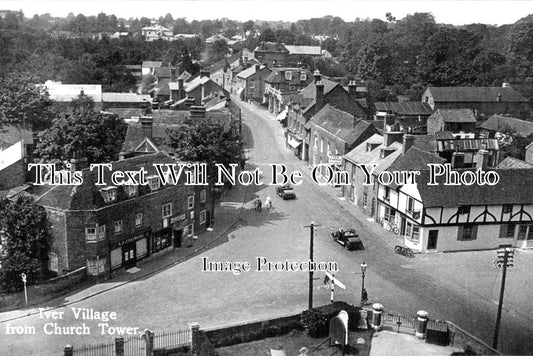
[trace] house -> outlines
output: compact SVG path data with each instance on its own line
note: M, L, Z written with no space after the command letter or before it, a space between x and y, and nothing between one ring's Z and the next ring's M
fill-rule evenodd
M297 63L299 61L309 58L322 58L323 54L322 50L320 46L314 46L292 45L287 45L283 44L289 53L288 54L287 62L293 63Z
M271 42L262 42L259 46L255 48L254 53L254 57L262 64L271 68L277 66L286 66L289 53L285 45L277 43Z
M180 103L184 99L189 99L192 106L193 105L203 105L210 100L221 95L229 98L229 92L225 90L209 77L209 73L204 71L201 75L186 83L180 79L176 82L169 83L170 94L171 94L170 98L176 103L180 102L178 105L174 105L173 108L183 107L184 103Z
M387 190L385 186L380 187L379 198L382 202L387 201L386 205L396 210L398 216L412 216L406 222L403 232L405 245L419 252L446 251L456 251L490 249L506 246L522 248L533 248L533 195L531 190L522 188L533 185L533 169L498 169L493 171L500 177L496 186L486 185L444 185L444 181L439 178L436 185L429 185L430 171L424 170L417 178L417 184L408 184L395 189L388 189L389 198L386 198ZM457 174L464 174L465 170L459 170Z
M310 130L310 138L311 142L309 154L309 162L312 167L319 167L318 171L320 175L326 178L331 176L327 166L333 160L340 160L342 155L344 155L377 132L374 126L359 118L338 109L327 103L318 113L314 115L306 125ZM340 170L341 161L337 163L331 164L334 170Z
M174 40L174 35L172 31L158 24L154 25L148 26L141 29L141 33L144 38L147 42L155 41L161 39L170 41Z
M111 108L148 108L151 104L152 99L150 95L144 95L133 93L102 93L102 106L103 110Z
M55 101L56 106L61 107L69 106L73 99L77 99L81 94L93 100L96 110L102 110L102 86L93 84L63 84L58 82L47 80L44 85L48 92L51 100Z
M130 71L131 74L136 78L142 77L142 66L140 65L125 65L126 70Z
M265 80L272 70L264 65L255 64L237 74L236 79L237 96L242 100L251 100L262 101L265 88Z
M427 132L430 136L442 131L447 131L458 134L463 133L469 133L473 134L477 131L476 126L477 121L472 109L438 109L427 118Z
M180 33L173 36L175 37L173 38L178 39L193 39L199 36L196 34L186 34Z
M211 45L215 43L217 41L223 41L227 43L229 42L229 39L224 36L221 34L216 34L214 35L209 37L205 39L205 44L207 45Z
M67 185L55 186L42 194L35 202L45 208L50 221L52 238L50 242L49 263L49 270L59 275L86 266L89 275L109 275L112 271L122 268L128 269L135 266L138 261L170 248L181 248L192 246L194 234L204 231L211 220L210 191L206 186L185 185L182 179L176 184L163 184L156 173L155 164L175 164L175 160L163 153L155 153L112 162L112 171L104 170L103 177L105 185L97 185L97 170L87 169L87 161L83 159L72 160L72 168L82 173L83 182L79 185ZM111 176L114 172L137 171L142 169L146 172L146 185L111 185Z
M409 101L407 102L376 102L374 103L376 111L375 116L375 120L387 120L389 125L394 125L400 132L423 133L427 132L427 119L433 112L430 106L426 103L414 101Z
M346 91L341 84L322 76L319 71L315 71L314 75L314 81L309 84L298 93L289 103L286 128L286 144L291 147L295 148L295 152L300 159L307 161L309 158L310 130L306 125L312 116L319 112L326 103L338 109L352 114L352 116L363 119L367 117L367 113L359 102L356 95L357 91L352 82L351 90Z
M521 137L533 141L533 122L521 120L516 118L497 115L493 115L480 125L480 135L484 137L494 138L495 137L500 137L503 135Z
M166 67L170 66L169 65L168 63L159 61L143 61L141 65L141 72L143 76L146 75L155 75L155 68Z
M501 87L428 87L423 94L421 101L428 104L433 110L442 109L470 109L477 115L482 114L486 115L499 114L513 114L530 108L529 101L519 93L506 84Z
M264 101L268 101L268 111L277 115L281 112L284 111L290 100L302 89L308 85L313 81L312 73L308 69L294 68L279 68L277 67L272 69L272 71L265 79L265 97ZM285 110L285 116L287 113Z
M229 57L225 58L210 66L204 69L210 73L210 78L216 83L224 89L229 91L231 88L233 77L233 73L230 69L237 67L242 62L242 58L240 52Z
M34 146L33 134L29 126L13 125L5 124L0 129L0 190L6 190L23 185L26 182L31 180L27 167L27 164L32 162Z

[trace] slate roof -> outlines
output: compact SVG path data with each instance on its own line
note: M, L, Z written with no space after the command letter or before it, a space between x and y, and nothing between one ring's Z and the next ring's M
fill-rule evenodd
M420 171L428 169L428 164L442 164L447 163L445 159L435 155L422 150L416 147L411 147L407 152L398 156L391 164L386 170L390 172L399 171ZM398 184L397 186L394 182L389 186L393 189L398 189Z
M189 82L184 84L184 88L186 92L190 92L200 86L206 83L211 80L209 77L203 76L198 76Z
M427 152L436 152L437 150L436 142L435 137L434 135L414 135L415 140L414 138L413 146Z
M310 121L312 125L318 126L335 136L346 142L348 145L352 145L371 125L363 120L358 119L354 124L354 117L350 114L335 108L327 104L315 115L314 115Z
M70 185L55 186L48 190L35 201L44 207L50 207L62 210L91 210L96 209L105 205L100 189L107 186L97 186L97 170L82 169L83 182L80 186ZM113 171L118 171L139 170L142 166L148 172L148 176L156 173L153 163L175 163L176 161L164 153L156 153L131 158L120 161L112 162ZM105 181L110 187L110 176L112 172L105 170Z
M314 46L284 45L284 47L288 50L290 55L307 55L318 56L322 56L321 46Z
M471 109L438 109L427 119L429 120L440 117L445 122L466 123L475 123L476 119L474 113Z
M438 152L449 151L455 151L456 149L460 151L478 150L482 148L489 150L499 150L499 143L497 139L483 138L475 138L473 139L460 139L440 140L436 140L436 149Z
M500 96L500 101L507 102L527 102L527 99L510 87L428 87L427 89L431 94L435 102L496 102L499 94Z
M155 88L155 93L156 91L157 95L170 95L170 91L169 87L170 79L160 79L157 84Z
M379 159L380 152L379 148L383 146L383 136L378 134L374 134L362 143L343 156L343 158L351 162L359 164L367 164L376 163ZM369 144L373 145L374 147L370 152L367 148Z
M483 129L496 132L504 132L508 129L513 130L516 135L526 138L533 134L533 122L526 121L511 117L507 117L498 115L492 115L491 117L481 124L480 128Z
M391 145L387 146L382 145L377 149L380 154L382 150L394 151L390 153L385 157L379 160L378 163L373 172L373 175L376 176L382 172L388 169L391 164L402 154L402 149L403 145L398 142L393 142Z
M533 164L511 157L506 157L498 166L498 168L503 169L520 169L529 168L529 169L533 168Z
M237 73L237 77L241 78L246 79L250 77L256 73L257 71L256 65L252 65L252 66L242 71L238 74ZM271 69L265 66L261 66L259 70L268 69L270 72L271 70Z
M229 57L223 59L217 62L206 68L206 70L212 73L216 72L220 70L223 70L226 65L227 62L231 68L231 64L235 62L238 62L241 57L241 53L237 53Z
M490 205L513 204L533 204L533 190L523 188L533 186L533 169L493 169L499 175L500 179L497 185L493 186L483 185L473 185L469 186L463 185L456 186L448 185L443 185L444 177L437 177L438 185L433 186L426 183L429 182L429 170L421 171L421 175L417 177L417 187L425 207L454 207L464 205ZM465 170L457 170L460 172Z
M375 102L375 106L378 111L386 111L390 110L394 113L398 115L432 115L433 111L430 106L426 103L414 101L409 101L407 102Z
M306 85L313 79L312 73L308 69L294 68L274 68L272 72L265 78L265 82L272 84L280 84L289 83L289 85L302 85L302 83ZM288 71L292 71L292 77L290 81L287 80L284 73ZM303 72L306 74L306 81L300 81L300 76Z

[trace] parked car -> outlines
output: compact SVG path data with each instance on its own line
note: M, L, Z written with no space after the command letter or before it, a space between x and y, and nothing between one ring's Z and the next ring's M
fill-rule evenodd
M344 230L345 229L341 229L334 231L331 235L334 240L345 248L349 250L364 249L362 241L358 236L359 236L354 229Z
M280 196L282 199L286 200L291 199L295 199L296 197L293 187L292 187L288 185L283 185L285 186L280 186L276 187L276 194Z

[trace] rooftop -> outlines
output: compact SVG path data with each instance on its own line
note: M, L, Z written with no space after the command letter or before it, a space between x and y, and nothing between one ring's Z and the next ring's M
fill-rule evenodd
M431 94L435 102L494 102L498 101L509 102L527 102L527 99L523 97L520 93L509 87L428 87L427 89Z
M441 117L444 122L449 122L449 123L453 122L462 123L475 123L476 119L474 113L471 109L439 109L429 116L428 120L437 117Z
M526 121L511 117L502 116L498 115L493 115L482 124L479 128L491 131L500 132L513 131L517 135L525 138L533 134L533 122Z
M415 101L409 101L405 102L375 102L375 106L378 111L391 111L398 115L430 115L433 111L430 106L426 103L419 102Z

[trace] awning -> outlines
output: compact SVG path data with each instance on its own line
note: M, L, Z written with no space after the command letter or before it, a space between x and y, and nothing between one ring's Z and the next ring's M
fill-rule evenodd
M287 110L283 110L282 112L277 115L276 119L279 121L281 121L285 119L287 115L288 111Z
M288 138L288 143L291 147L295 148L300 147L298 146L302 144L302 142L297 140L290 136Z

